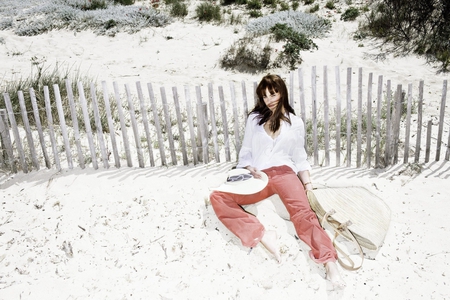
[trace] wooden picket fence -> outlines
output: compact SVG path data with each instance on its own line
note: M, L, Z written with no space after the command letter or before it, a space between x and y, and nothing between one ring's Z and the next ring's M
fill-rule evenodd
M176 87L172 87L172 100L168 99L165 87L160 87L158 95L150 82L145 88L137 81L134 89L126 83L122 92L117 82L113 82L113 94L106 82L101 82L101 93L95 84L90 84L88 96L82 83L72 83L66 79L64 95L60 86L43 87L42 91L18 91L16 95L3 94L4 102L0 102L0 131L1 142L0 165L2 170L27 172L45 167L58 169L90 166L94 168L109 168L112 163L118 168L125 164L129 167L184 165L225 161L230 162L236 161L241 144L247 113L254 106L256 82L249 85L242 81L238 93L234 82L230 82L228 91L222 86L215 88L211 82L205 87L196 86L193 98L189 86L184 86L184 100L180 95ZM428 162L433 154L436 161L442 160L443 146L447 148L444 159L448 161L450 154L450 130L445 126L447 81L443 82L437 126L423 113L424 91L424 82L420 81L417 94L413 92L413 86L410 82L405 93L401 84L395 85L379 76L375 84L372 72L368 74L367 85L363 82L363 70L359 68L357 74L357 84L352 84L353 72L351 68L347 68L345 84L341 84L341 73L338 66L334 70L334 82L328 78L328 69L325 65L321 74L322 85L317 81L318 75L316 67L312 67L309 85L302 69L290 72L286 78L291 104L305 122L307 130L305 143L313 165L335 166L380 168L399 163L417 163ZM413 114L416 121L415 127L411 121ZM318 95L319 86L323 95ZM78 93L76 98L73 87Z

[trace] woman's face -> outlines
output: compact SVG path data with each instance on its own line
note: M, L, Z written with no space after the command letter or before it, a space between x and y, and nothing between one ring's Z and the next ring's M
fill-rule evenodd
M274 92L274 90L272 94L269 90L270 89L266 89L265 94L263 97L263 99L267 107L273 112L274 112L279 102L280 98L280 93L278 92Z

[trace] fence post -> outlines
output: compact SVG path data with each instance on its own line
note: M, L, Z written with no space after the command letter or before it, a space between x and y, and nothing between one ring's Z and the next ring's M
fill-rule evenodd
M403 164L404 162L404 164L408 163L409 156L410 138L410 130L411 116L412 96L412 84L408 84L408 92L407 109L405 135L404 156Z
M317 86L316 77L316 66L312 66L311 77L311 84L312 100L311 98L312 104L312 127L313 147L314 165L319 165L318 147L317 126L317 91L316 84Z
M419 85L419 89L418 110L418 114L417 112L418 117L417 122L416 143L415 154L415 158L414 162L417 163L419 162L420 152L421 138L422 130L422 126L423 96L423 92L424 82L420 81Z
M340 87L340 73L339 66L335 67L336 90L336 166L340 166L340 151L341 145L340 147L341 141L340 143L341 127L341 97L340 92L341 94Z
M12 145L11 138L9 132L7 117L7 114L5 109L0 109L0 131L1 145L2 149L4 149L1 154L3 164L5 162L3 158L6 157L6 163L5 165L9 165L10 170L14 173L17 173L16 161L14 158Z
M443 135L443 130L445 111L446 98L447 88L447 80L443 80L443 86L441 102L440 111L439 125L438 132L437 144L435 161L439 161L442 141Z

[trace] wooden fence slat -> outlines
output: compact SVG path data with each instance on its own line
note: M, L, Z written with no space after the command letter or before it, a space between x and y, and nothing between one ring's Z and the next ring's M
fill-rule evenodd
M25 103L24 95L22 91L18 91L18 95L19 103L21 110L22 118L24 129L26 134L27 142L31 156L32 165L33 165L36 170L40 170L40 165L38 160L37 157L36 149L31 131L31 130L27 113L27 109Z
M393 128L393 151L394 157L393 164L397 164L398 162L398 146L400 139L400 122L402 109L403 95L402 85L401 84L397 85L396 99L394 113L395 111L395 116L393 113L393 121L392 123L394 127Z
M323 90L324 100L323 98L324 104L324 141L325 161L324 165L329 167L330 163L330 136L329 115L329 108L328 87L328 70L326 66L324 66L323 69L323 83L324 87Z
M422 123L423 103L423 92L424 82L420 80L419 85L419 94L418 105L418 109L417 118L418 116L417 123L416 140L415 157L414 162L417 163L419 162L420 154L420 150L422 130Z
M115 134L115 127L112 119L112 115L110 103L109 98L109 94L106 82L102 80L103 96L103 101L104 99L106 113L109 132L109 136L110 136L113 154L116 168L120 168L121 165L120 162Z
M102 124L101 123L100 115L97 98L96 93L96 88L94 83L91 83L90 88L92 102L92 106L93 110L95 123L97 130L97 140L100 147L101 156L102 156L103 167L107 169L108 168L109 168L108 156L104 140Z
M96 150L94 144L93 134L92 131L87 103L86 96L85 98L84 88L81 82L78 82L77 85L78 89L79 99L83 115L85 126L85 130L87 137L89 147L91 156L92 164L94 169L98 169L98 164Z
M213 88L212 83L208 83L208 96L209 100L210 116L211 121L212 139L213 141L215 158L216 162L220 162L219 148L218 143L217 131L216 120L214 103Z
M156 101L153 90L152 84L148 82L147 86L151 105L151 109L153 114L153 118L155 123L156 132L157 134L159 147L161 163L164 167L167 165L165 153L165 149L164 142L162 134L162 130L159 116L157 108Z
M448 161L449 161L450 157L450 129L449 131L447 143L447 148L445 156L445 160Z
M411 115L412 103L412 84L409 84L408 87L407 109L406 115L405 134L404 154L404 158L403 162L404 164L408 163L409 158L410 138Z
M226 109L224 97L223 86L218 86L219 92L220 106L221 108L222 120L224 136L224 141L225 153L226 161L229 162L231 161L230 145L229 138L228 122L226 113Z
M117 106L121 128L122 138L128 167L132 167L133 165L131 157L130 147L127 129L125 122L125 118L123 108L122 101L121 101L119 88L117 82L113 82L113 86L115 97L115 99Z
M142 118L142 125L143 123L146 139L147 147L149 155L150 162L150 166L155 166L152 141L150 133L148 117L147 110L142 90L141 84L138 80L136 83L136 87L138 95L139 103L140 107L140 111Z
M197 118L199 126L200 134L200 145L202 161L205 164L209 162L207 135L207 122L206 115L204 111L203 103L201 94L201 90L200 86L196 86L197 108Z
M185 138L184 134L183 123L181 114L181 110L179 100L177 89L176 87L172 87L172 90L174 102L177 121L178 124L179 138L181 146L182 155L183 159L183 163L184 165L188 165L189 163L187 154Z
M336 166L340 166L340 152L341 148L340 144L341 128L341 104L340 77L340 73L339 66L336 66L335 69L336 91Z
M0 132L2 140L2 147L4 147L6 152L7 159L5 165L9 165L10 169L13 173L17 173L17 170L16 161L14 157L13 149L11 140L7 123L7 113L5 109L0 109ZM0 154L3 158L3 153Z
M231 99L233 113L234 119L234 133L235 137L236 153L238 154L241 148L240 128L239 125L239 117L237 107L236 97L234 84L230 80L229 85L230 85Z
M33 110L33 113L35 120L36 129L38 133L39 141L41 145L42 155L43 153L46 168L49 169L51 168L51 165L47 150L45 139L41 122L40 118L39 111L37 104L37 101L34 89L30 88L29 90L30 94L30 98Z
M59 172L61 169L61 164L59 154L57 148L57 144L55 136L54 128L53 123L53 119L51 111L50 95L48 86L44 86L44 97L46 112L47 122L52 149L56 167Z
M198 165L198 154L196 145L195 134L193 123L192 105L191 104L189 88L188 86L184 86L186 102L186 106L188 121L188 125L190 134L190 138L192 153L193 161L194 165Z
M9 119L13 133L14 138L18 152L19 156L19 161L21 166L24 173L28 173L28 167L26 162L22 144L21 138L19 133L17 124L9 94L5 93L4 94L4 99L8 114Z
M48 156L47 148L45 144L44 132L43 132L42 128L41 119L39 115L39 109L37 105L36 95L33 88L30 88L30 95L31 105L33 108L33 112L34 120L38 134L39 138L39 142L41 145L42 154L44 157L45 166L49 169L51 168L50 158Z
M73 162L70 145L64 113L63 109L61 96L59 87L56 83L53 86L57 108L57 113L58 113L60 129L62 134L65 148L66 157L69 169L73 169Z
M294 75L294 71L290 71L289 76L289 90L288 97L289 103L291 107L294 107Z
M314 165L319 165L318 146L317 122L317 89L316 85L317 85L316 67L314 65L312 68L311 77L312 109L312 129L313 145L313 149Z
M177 159L175 149L174 139L172 129L169 108L168 104L164 87L161 87L160 90L163 109L166 125L166 131L168 136L169 146L170 151L171 155L172 165L177 165Z
M426 148L425 153L426 151L425 158L425 163L428 163L430 158L431 141L432 129L432 120L429 120L427 124L427 129L426 144Z
M245 119L247 118L249 111L247 100L247 95L245 81L243 81L241 82L242 94L243 104Z
M347 139L347 167L350 167L352 159L351 158L351 152L352 146L351 148L352 141L351 143L352 135L351 130L352 126L351 121L352 123L352 116L351 118L352 113L351 108L351 100L352 78L352 68L347 68L347 94L346 92L347 100L346 108L347 122L347 131L346 129L347 135L346 133Z
M372 162L371 157L372 159L372 118L373 120L372 113L372 88L373 74L369 73L368 85L367 98L367 122L366 149L367 155L366 153L367 161L367 168L371 167Z
M438 130L438 134L436 150L436 154L435 161L439 161L440 157L441 148L443 135L443 131L445 112L446 99L447 87L447 80L444 80L443 83L442 95L440 107L440 113Z
M375 168L380 168L385 166L385 163L381 161L381 144L380 146L381 140L380 142L381 136L381 124L382 114L383 92L383 76L379 75L378 79L377 100L377 111L376 132L375 136L376 140L375 159ZM369 127L369 124L370 126L369 120L367 122Z
M387 80L386 91L386 132L385 153L385 164L387 165L391 165L392 161L391 160L391 143L392 139L391 136L391 101L392 97L391 84L391 80Z
M66 79L65 82L68 100L71 114L73 131L74 131L74 136L75 142L77 149L78 159L80 167L83 169L85 168L85 159L81 145L80 135L79 128L78 119L74 97L72 87L72 83L68 80L70 79Z
M139 167L144 168L145 166L142 147L141 144L139 131L135 114L135 108L134 106L130 88L129 84L125 84L125 88L127 99L128 105L128 109L131 123L134 137Z
M356 162L357 168L361 167L362 145L362 113L363 115L362 106L362 84L363 74L361 66L358 71L358 84L357 105L357 139Z
M307 131L306 133L307 125L306 114L305 95L304 88L303 73L301 68L299 68L298 71L299 91L300 112L301 117L303 121L305 129L304 146L306 151L308 152L307 141Z

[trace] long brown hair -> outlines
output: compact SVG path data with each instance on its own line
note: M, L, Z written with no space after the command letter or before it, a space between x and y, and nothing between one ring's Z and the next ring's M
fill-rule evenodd
M270 130L275 133L280 127L281 120L285 121L291 124L290 119L284 115L284 112L288 112L295 115L294 109L290 106L288 97L288 93L286 85L282 78L278 75L268 74L262 78L256 89L256 93L258 100L254 108L249 114L256 113L259 120L258 124L262 125L268 121L270 121ZM263 98L266 94L267 89L271 94L276 93L280 93L280 99L276 108L274 112L269 109L265 103Z

